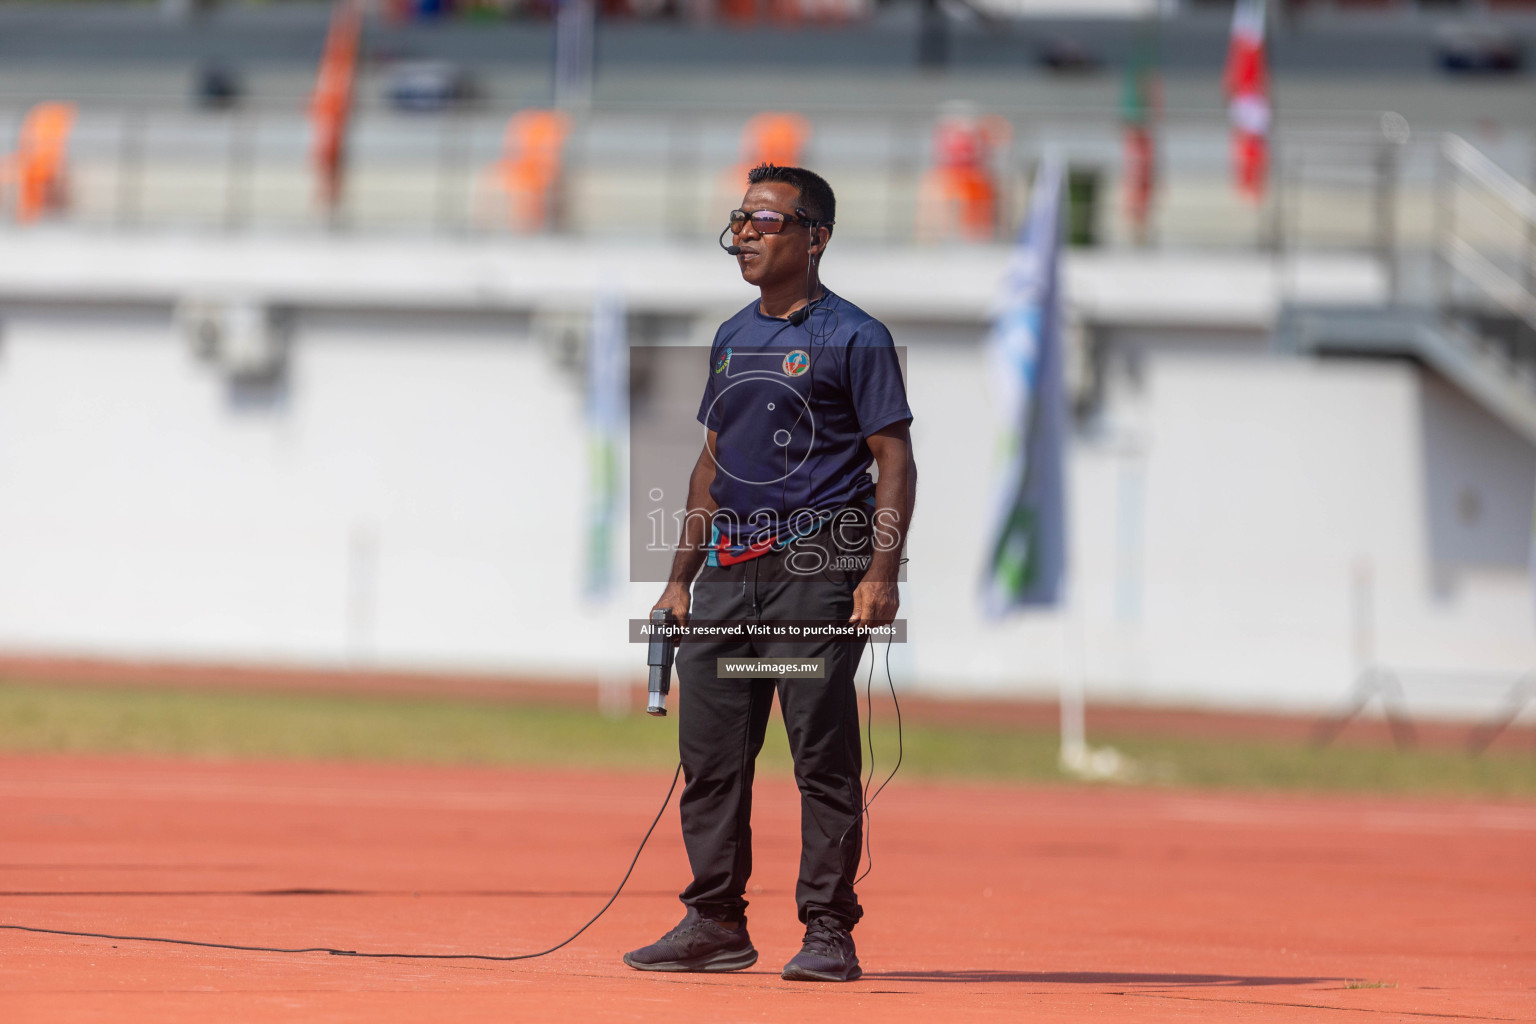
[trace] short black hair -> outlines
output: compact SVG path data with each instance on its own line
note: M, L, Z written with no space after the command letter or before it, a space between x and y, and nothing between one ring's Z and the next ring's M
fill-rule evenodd
M798 205L805 209L810 218L828 227L835 222L836 199L831 186L820 176L811 171L796 167L783 167L763 162L750 170L748 176L748 186L764 182L780 182L792 185L797 189L799 196Z

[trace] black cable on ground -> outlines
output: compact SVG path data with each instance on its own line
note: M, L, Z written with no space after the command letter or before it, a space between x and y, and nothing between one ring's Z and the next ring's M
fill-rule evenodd
M337 956L368 958L393 958L427 960L476 960L506 962L538 958L559 950L579 937L612 906L629 880L642 852L670 802L683 769L680 761L663 803L641 841L634 857L615 891L599 911L577 931L558 944L540 952L516 955L406 953L357 951L323 946L294 948L219 943L185 939L131 935L121 935L0 923L0 929L65 936L96 938L127 942L147 942L206 948L286 954L321 953Z

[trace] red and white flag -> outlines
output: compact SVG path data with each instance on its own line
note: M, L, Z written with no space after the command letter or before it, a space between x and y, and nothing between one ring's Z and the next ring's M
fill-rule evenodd
M1228 58L1224 79L1233 131L1233 160L1238 190L1254 203L1263 198L1268 169L1267 146L1271 115L1265 46L1265 0L1236 0Z

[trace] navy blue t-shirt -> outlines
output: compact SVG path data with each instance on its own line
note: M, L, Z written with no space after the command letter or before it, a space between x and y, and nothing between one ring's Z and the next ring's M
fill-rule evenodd
M872 455L865 438L885 427L912 418L892 337L886 326L828 290L801 325L760 313L756 300L720 326L711 347L709 376L698 414L699 421L717 433L716 470L710 494L721 510L715 521L730 544L741 545L802 531L816 516L850 503L873 500Z

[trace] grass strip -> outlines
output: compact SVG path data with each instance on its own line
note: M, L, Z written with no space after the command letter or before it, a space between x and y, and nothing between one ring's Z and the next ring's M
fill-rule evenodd
M666 768L676 762L676 718L652 719L638 712L619 719L581 708L450 698L66 687L0 682L0 751L242 758L345 760L438 764L626 768ZM1477 757L1450 750L1412 750L1342 745L1323 750L1266 740L1194 738L1171 735L1093 735L1093 746L1113 746L1129 761L1128 784L1206 788L1536 798L1536 754L1499 752ZM1053 730L925 724L909 715L904 723L904 776L1066 784L1057 764L1057 738ZM766 773L789 774L790 759L782 727L771 724L758 768ZM896 761L895 721L878 720L874 732L877 774L882 778Z

